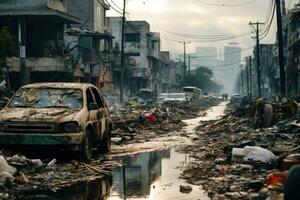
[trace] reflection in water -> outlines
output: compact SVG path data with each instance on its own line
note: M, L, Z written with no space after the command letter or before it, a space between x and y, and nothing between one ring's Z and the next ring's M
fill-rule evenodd
M150 193L150 186L157 178L161 176L161 162L162 158L170 158L170 150L161 150L163 151L158 151L127 156L123 158L123 162L126 166L126 192L127 196L135 197L135 196L139 197L148 196ZM116 168L118 169L113 170L113 187L112 189L114 193L123 194L124 189L123 186L123 170L120 168Z
M33 199L54 200L105 200L109 197L112 181L111 177L103 177L95 180L93 180L89 181L91 182L78 184L77 186L67 187L63 189L53 192L55 191L47 190L48 191L31 192L27 194L25 194L18 198L19 199Z
M125 175L126 179L126 193L127 199L147 199L151 200L184 199L208 199L200 188L196 186L192 186L194 190L189 194L184 194L179 192L179 185L187 185L184 181L178 178L180 175L181 169L188 164L191 160L189 156L185 154L181 154L176 152L174 148L169 150L165 150L143 153L128 156L121 158L115 158L118 159L123 159L123 163L126 164L126 171ZM115 200L124 199L123 177L123 171L121 167L117 169L113 170L113 183L111 195L108 200Z

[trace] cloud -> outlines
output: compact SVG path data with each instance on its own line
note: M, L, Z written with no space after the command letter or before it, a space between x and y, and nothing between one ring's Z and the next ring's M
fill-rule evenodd
M151 30L154 31L161 32L162 38L162 43L163 50L168 50L172 52L178 53L182 51L182 45L177 42L168 40L166 39L177 39L177 37L165 32L167 30L180 33L203 35L230 34L237 34L243 32L250 32L249 21L259 21L264 22L266 18L270 0L258 0L251 4L240 7L235 7L209 6L202 3L198 0L128 0L128 10L130 14L130 20L147 20L151 25ZM255 44L250 35L243 37L228 41L219 42L201 43L194 42L188 46L188 52L193 52L195 47L200 46L211 46L222 47L229 42L234 41L238 42L243 49ZM206 2L211 2L221 4L227 1L225 0L206 0ZM265 42L271 42L275 40L275 33L273 37L269 37ZM123 0L114 0L121 8ZM231 0L230 2L247 2L247 0Z

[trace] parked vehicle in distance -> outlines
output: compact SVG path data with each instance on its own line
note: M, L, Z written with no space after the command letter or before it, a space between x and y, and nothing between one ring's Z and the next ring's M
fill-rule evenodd
M230 99L230 103L232 104L238 102L242 100L242 96L239 94L233 94Z
M156 101L157 93L155 89L145 88L139 90L138 95L139 98L142 102L139 103L150 104L157 102Z
M196 101L201 99L202 94L202 90L196 87L190 86L185 86L187 87L183 87L182 90L186 95L190 97L192 101Z
M92 158L92 149L97 148L103 152L110 152L110 133L112 126L109 111L106 103L101 93L94 85L79 83L37 83L26 85L20 88L8 103L0 112L0 146L10 148L14 146L25 148L32 148L41 147L60 149L77 152L76 153L83 162Z
M157 97L156 103L159 104L163 104L165 99L168 98L169 93L159 93Z
M189 96L188 96L184 93L168 93L168 97L163 100L165 101L162 101L166 104L167 103L190 103L191 100Z

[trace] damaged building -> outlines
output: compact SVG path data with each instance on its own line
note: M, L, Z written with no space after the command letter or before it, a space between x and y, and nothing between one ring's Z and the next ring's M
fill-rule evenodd
M72 62L69 56L65 54L64 37L64 26L68 24L77 24L81 22L80 19L67 13L66 5L62 1L54 0L43 0L39 1L23 0L18 0L14 1L0 1L0 28L8 27L8 30L15 40L15 44L20 44L19 52L18 52L12 57L6 58L6 64L9 70L10 84L14 90L15 89L19 88L21 84L33 82L48 81L58 81L62 80L67 81L73 81L73 77Z
M88 2L76 1L46 0L37 1L27 0L19 0L15 1L0 1L0 28L7 27L14 40L16 47L19 43L19 50L13 56L7 57L5 62L8 81L14 90L27 83L40 82L90 82L108 91L112 91L113 88L111 80L111 55L112 37L110 33L107 18L105 13L110 8L102 1L86 1Z
M124 80L125 89L127 95L136 95L141 88L149 88L157 90L159 92L166 92L172 89L173 85L175 84L176 78L170 79L170 77L176 73L176 63L170 59L170 53L168 52L161 51L161 44L160 33L150 31L150 24L145 21L126 21L125 26L125 30L124 41L125 47L124 51L125 53ZM113 54L114 59L112 62L113 80L118 88L120 84L121 68L120 55L122 42L121 38L122 38L121 30L122 26L122 17L110 17L109 20L111 25L112 33L114 37L113 44ZM171 80L175 81L173 84Z

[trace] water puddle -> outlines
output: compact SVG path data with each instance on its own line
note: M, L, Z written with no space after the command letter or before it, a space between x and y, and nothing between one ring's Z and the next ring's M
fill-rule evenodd
M107 199L112 200L117 200L124 199L124 191L126 195L126 199L145 200L172 200L176 199L185 200L199 199L204 200L209 199L204 193L200 186L192 186L192 191L189 193L180 193L180 185L188 185L182 180L178 178L181 174L181 170L189 164L192 160L189 155L177 153L174 147L172 149L149 152L114 158L117 159L122 159L122 162L126 165L124 174L124 169L120 168L113 170L113 181L112 183L111 196ZM125 191L124 188L124 176L125 178Z

